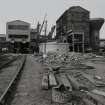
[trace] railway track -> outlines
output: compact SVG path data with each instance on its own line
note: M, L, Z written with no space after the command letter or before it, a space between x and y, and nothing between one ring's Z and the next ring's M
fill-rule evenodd
M8 67L3 68L3 65L0 73L0 105L8 105L8 102L11 102L8 100L11 100L13 92L13 90L14 90L18 80L19 80L20 75L22 71L22 69L25 63L26 57L26 55L23 55L19 56L15 56L11 59L8 60L8 63L6 60L5 64L9 64ZM11 62L13 63L10 63Z
M0 55L0 68L1 70L4 66L5 67L10 63L17 59L17 56L7 55L4 54Z

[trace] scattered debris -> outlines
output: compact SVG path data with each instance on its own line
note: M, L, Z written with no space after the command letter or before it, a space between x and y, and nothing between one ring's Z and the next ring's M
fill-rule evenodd
M39 62L43 61L43 62L49 69L47 75L43 75L43 77L42 81L44 82L43 85L44 89L48 89L49 85L52 92L52 102L63 103L70 103L70 105L71 105L71 102L74 105L96 105L101 104L99 105L104 105L103 100L105 96L105 95L104 91L98 90L98 88L102 88L105 87L105 83L102 80L102 78L96 75L94 76L93 74L93 76L86 73L85 70L92 69L96 69L92 66L88 66L83 62L90 59L90 61L98 57L94 54L90 54L74 53L70 53L62 52L64 53L58 52L54 52L56 53L48 53L45 59L43 60L40 56ZM99 100L102 95L102 100ZM100 57L101 59L103 58L101 57Z

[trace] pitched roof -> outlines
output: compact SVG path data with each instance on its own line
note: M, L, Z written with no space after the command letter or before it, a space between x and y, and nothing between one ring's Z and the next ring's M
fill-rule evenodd
M80 6L73 6L68 9L70 12L89 12L89 11L85 9Z
M30 23L20 20L13 20L15 21L6 22L9 23L21 23L26 24L30 24Z
M80 13L84 12L88 13L91 12L85 9L80 6L73 6L71 7L65 11L64 12L57 20L56 22L58 22L62 16L68 12L72 12L70 13L75 12L79 12Z

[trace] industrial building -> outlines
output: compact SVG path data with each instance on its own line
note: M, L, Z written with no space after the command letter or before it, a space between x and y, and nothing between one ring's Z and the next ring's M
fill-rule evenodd
M6 40L8 43L8 47L11 53L12 52L27 52L29 47L30 37L30 24L26 22L19 20L14 20L16 21L7 22L6 27Z
M74 6L72 7L71 7L63 13L60 17L56 22L56 38L59 43L68 43L69 45L69 49L70 51L81 52L85 52L91 50L95 52L96 51L99 49L99 32L104 22L104 19L102 18L90 19L90 12L87 10L79 6Z

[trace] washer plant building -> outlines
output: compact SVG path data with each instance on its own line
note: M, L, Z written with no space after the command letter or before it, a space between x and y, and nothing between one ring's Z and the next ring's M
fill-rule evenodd
M104 19L102 18L90 19L90 12L87 10L79 6L74 6L70 8L64 12L56 22L56 38L58 42L63 43L69 43L69 47L70 51L80 52L84 52L89 50L90 49L94 51L97 51L99 47L99 32L104 22Z

